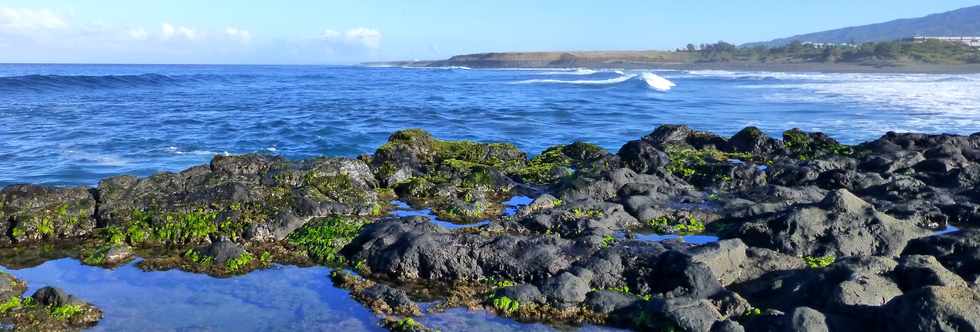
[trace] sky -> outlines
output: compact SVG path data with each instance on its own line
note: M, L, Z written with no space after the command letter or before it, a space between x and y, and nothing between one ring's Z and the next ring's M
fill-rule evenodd
M690 43L698 44L722 40L738 44L836 28L921 16L980 4L980 1L938 0L823 0L710 0L688 1L633 0L611 1L564 0L500 0L492 1L394 0L318 1L310 0L248 1L216 0L201 1L179 0L161 1L103 0L0 0L0 63L108 63L345 64L367 61L441 59L457 54L502 51L613 50L674 49Z

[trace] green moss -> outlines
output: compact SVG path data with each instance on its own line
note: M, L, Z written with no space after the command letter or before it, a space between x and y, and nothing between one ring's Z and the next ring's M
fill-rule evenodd
M22 299L17 296L12 296L4 302L0 304L0 313L5 313L22 307Z
M827 255L825 256L804 256L803 259L806 265L810 268L817 269L826 267L832 264L836 261L836 257L833 255Z
M184 244L193 243L207 237L211 234L216 233L218 229L215 223L218 213L213 211L207 211L201 209L183 213L176 213L166 214L164 218L165 222L160 226L155 229L155 239L163 243L178 244Z
M741 316L746 317L758 317L763 315L763 312L761 308L753 307L749 309Z
M398 131L394 133L389 137L389 141L386 145L397 143L427 143L435 140L429 133L422 129L416 128L407 129Z
M387 328L391 331L396 332L410 332L423 331L427 330L422 324L409 317L406 317L401 319L390 322L385 324Z
M50 236L54 234L54 222L49 216L45 215L38 217L33 217L32 220L36 229L37 233L43 236Z
M481 143L470 141L446 141L435 139L426 131L419 129L408 129L393 133L389 138L388 142L378 149L378 154L383 154L402 146L410 147L423 153L422 158L423 163L439 164L446 160L451 159L493 167L506 173L523 166L525 155L516 146L506 143ZM381 170L390 173L394 172L394 166L389 166L390 170Z
M520 302L516 300L510 298L506 296L501 296L492 298L491 303L494 308L501 312L506 314L510 314L520 309Z
M63 203L57 208L56 212L58 217L65 222L65 224L72 226L77 225L80 221L81 218L79 216L71 214L69 211L69 206L67 203Z
M622 287L614 288L610 288L606 290L618 292L629 295L631 294L630 289L627 285L623 285Z
M108 253L111 250L112 246L111 244L107 244L93 249L88 252L84 254L84 258L81 260L84 264L97 266L104 264Z
M516 286L516 283L510 280L502 279L504 280L497 280L492 283L495 289L496 288L502 288Z
M335 265L342 265L347 263L345 258L338 252L355 238L361 229L368 222L362 219L345 217L330 217L311 222L289 236L288 242L292 245L305 249L308 255L314 260L323 263Z
M618 292L623 294L636 296L640 298L645 301L649 301L653 298L651 294L643 294L633 293L627 285L622 285L624 286L604 289L608 291ZM593 289L594 292L597 289Z
M530 160L527 165L515 173L524 181L539 184L550 184L557 183L563 173L570 173L573 160L564 153L565 146L559 145L550 147ZM561 171L566 169L566 172Z
M712 164L726 163L730 160L753 161L752 154L739 152L723 152L712 148L706 149L695 149L676 146L667 146L666 152L670 161L665 168L667 171L688 181L705 181L713 183L720 182L727 182L731 180L727 174L719 174L716 170L712 168Z
M130 222L126 226L125 235L126 239L130 241L131 244L137 245L149 240L152 234L152 230L150 226L152 221L152 216L148 213L142 210L134 210L131 214Z
M849 155L853 154L853 149L846 145L830 142L816 140L806 133L798 129L794 129L783 132L783 143L786 150L793 156L801 160L808 160L828 155Z
M605 214L603 210L599 209L592 209L572 208L571 212L574 218L579 219L591 218L589 219L599 218L603 217Z
M107 243L112 244L123 244L126 240L126 234L117 226L109 226L101 230L103 237Z
M662 216L646 222L655 232L661 234L679 234L683 235L704 233L705 228L705 224L694 216L690 216L679 218L673 218L666 216Z
M611 235L607 235L602 238L601 246L602 248L606 248L610 247L615 243L616 239L616 238Z
M12 236L15 238L20 238L26 235L26 231L21 227L19 226L15 226L12 230Z
M434 208L433 210L436 215L442 218L450 220L467 219L472 219L484 217L487 213L489 208L485 203L479 202L475 202L468 206L463 207L459 206L451 206L444 208Z
M304 180L307 185L311 186L324 196L332 200L346 204L354 204L364 202L368 200L366 192L356 187L352 178L347 174L326 175L316 171L310 171L306 176Z
M370 216L380 216L383 214L384 210L384 205L383 205L379 203L376 203L372 205L370 214L372 215Z
M250 265L254 259L253 255L246 251L237 257L232 259L228 260L225 265L226 269L231 272L239 272L244 268Z
M214 257L205 255L200 253L196 250L192 248L187 250L183 255L184 258L198 265L205 267L211 266L214 262Z
M260 256L259 260L261 265L264 266L268 266L272 264L272 255L269 251L264 251Z
M52 307L50 312L52 316L56 319L61 320L68 320L81 313L85 310L82 306L77 304L66 304L64 305Z

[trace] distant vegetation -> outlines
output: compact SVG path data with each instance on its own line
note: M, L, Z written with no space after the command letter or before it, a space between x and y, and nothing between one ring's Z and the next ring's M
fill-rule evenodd
M960 43L935 40L917 42L901 40L903 41L870 42L857 45L845 44L824 45L803 43L799 41L794 41L785 46L775 47L756 46L752 47L740 47L723 41L716 43L697 46L690 44L685 48L677 51L689 53L693 62L733 62L792 63L846 63L872 65L898 65L912 63L951 64L980 63L980 50Z
M980 36L980 6L973 6L917 18L901 19L880 23L825 31L798 35L762 42L746 44L741 46L751 47L761 45L771 47L784 46L796 40L830 43L853 43L878 42L896 40L913 36ZM887 12L887 7L882 9Z

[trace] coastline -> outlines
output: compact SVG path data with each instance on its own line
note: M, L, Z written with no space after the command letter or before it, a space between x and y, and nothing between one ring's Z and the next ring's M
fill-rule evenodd
M815 62L787 63L772 63L737 61L723 62L693 62L668 52L644 51L634 52L587 52L573 53L551 52L523 53L490 53L455 56L445 60L403 61L371 62L361 63L366 66L433 67L462 67L486 69L519 68L533 69L572 68L607 69L611 68L639 70L647 69L686 70L716 70L739 71L843 73L923 74L980 74L980 64L930 64L926 63L898 64L819 63Z
M829 316L848 330L891 331L915 324L915 332L960 316L980 323L977 263L979 207L976 196L978 160L975 136L890 133L858 145L844 145L823 133L789 129L776 139L751 126L726 137L680 125L662 125L614 152L583 141L556 145L534 158L512 144L442 140L419 128L396 131L373 154L353 158L323 157L292 161L279 156L252 154L214 157L209 164L148 177L116 176L103 179L97 187L60 187L26 184L0 188L0 210L10 231L0 238L0 265L22 271L54 259L71 258L87 266L110 270L130 264L145 272L175 270L221 278L260 272L283 273L276 265L327 267L332 287L343 290L382 326L393 331L432 331L424 319L444 309L471 308L523 323L605 326L643 331L669 328L689 331L744 330L776 330L804 313L824 322ZM75 330L99 324L118 324L118 305L109 302L98 308L57 288L43 288L26 300L26 281L0 272L0 294L10 299L0 311L0 322L24 330ZM799 296L800 288L815 296Z
M421 61L419 62L385 62L363 63L367 66L393 66L411 68L458 67L485 69L507 69L511 68L532 69L580 68L597 69L607 69L611 68L635 70L679 70L683 71L706 70L805 73L863 73L886 74L980 74L980 64L954 65L944 65L922 64L895 66L878 66L847 64L805 63L751 63L739 62L697 63L632 62L577 63L569 65L556 66L550 65L529 65L521 63L503 63L496 65L486 65L467 63L457 63L437 61Z

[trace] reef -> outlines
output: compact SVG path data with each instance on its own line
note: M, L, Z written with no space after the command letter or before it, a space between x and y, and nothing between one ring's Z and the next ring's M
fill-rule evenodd
M533 157L510 144L441 140L418 128L396 132L371 155L294 160L268 155L217 156L207 165L145 177L120 176L103 179L96 188L11 185L0 191L0 264L22 268L60 257L75 257L85 264L110 268L137 259L144 270L180 269L225 278L278 264L325 265L333 268L332 281L379 315L381 326L398 331L428 331L414 316L455 307L483 309L524 322L606 325L637 330L729 331L980 331L980 136L891 133L863 144L845 145L824 134L789 129L778 140L751 126L728 138L678 125L664 125L613 153L583 141L554 146ZM96 308L57 289L43 289L24 299L24 284L1 274L0 321L21 330L72 330L94 325L102 315ZM438 218L462 227L447 228L424 217L392 217L396 199L418 209L431 209ZM711 235L719 240L699 244L684 241L686 235ZM529 203L510 211L506 202L516 196L528 196ZM674 240L652 241L643 236L678 234Z

